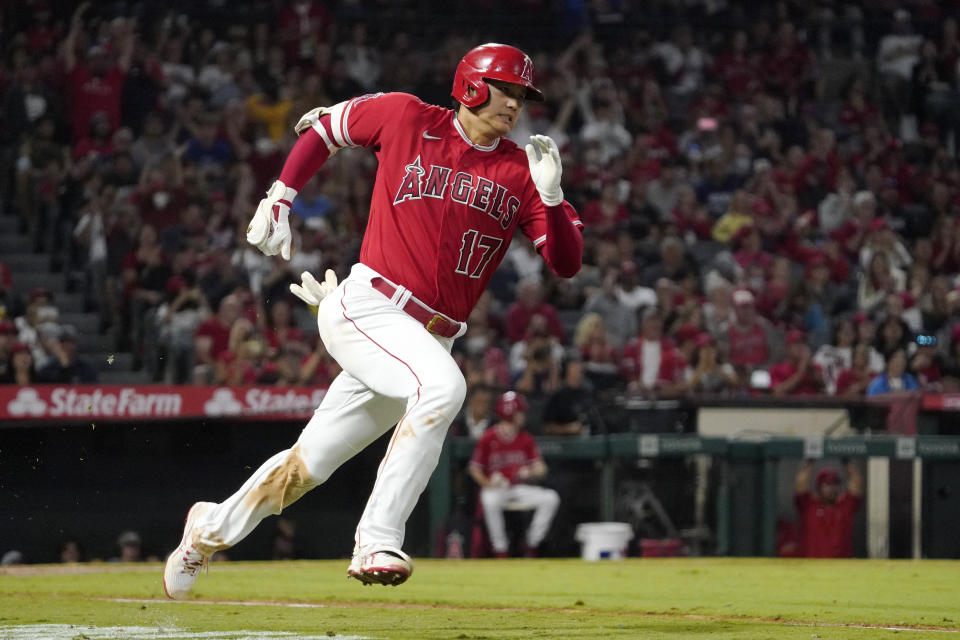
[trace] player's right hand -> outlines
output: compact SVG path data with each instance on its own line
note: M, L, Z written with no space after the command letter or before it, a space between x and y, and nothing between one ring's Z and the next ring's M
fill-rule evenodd
M255 246L265 255L272 256L280 253L285 260L290 260L291 234L288 218L291 204L297 194L296 190L286 186L283 182L277 180L268 191L265 198L261 200L253 217L248 226L246 238L249 243Z
M316 306L339 285L336 275L333 270L327 269L325 273L325 279L323 283L318 282L310 272L303 272L301 277L302 281L301 286L291 282L289 287L291 292L309 305Z

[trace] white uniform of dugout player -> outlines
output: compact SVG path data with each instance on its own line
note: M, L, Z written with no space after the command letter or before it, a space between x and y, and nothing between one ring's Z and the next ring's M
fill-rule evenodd
M534 484L545 477L547 470L534 438L523 429L528 406L522 395L510 391L503 394L498 401L496 410L500 421L486 430L477 443L470 461L469 472L479 485L483 515L494 553L498 557L507 557L509 544L504 519L504 510L508 507L535 510L524 541L524 556L533 557L538 554L538 547L546 535L559 505L559 495L552 489Z
M165 594L176 599L185 596L213 553L237 544L267 515L276 514L325 480L341 465L396 424L356 534L348 575L365 583L400 584L412 573L412 560L401 550L407 520L436 465L447 429L464 401L465 381L450 353L454 339L464 333L466 319L504 255L517 227L536 246L554 274L570 278L581 268L582 242L578 216L562 196L560 157L553 140L535 135L525 153L503 136L514 127L525 100L543 100L533 83L531 60L520 49L491 43L468 51L456 70L452 95L462 105L456 112L423 103L413 96L400 93L367 95L307 113L296 126L300 137L288 156L279 179L261 202L248 229L247 240L268 255L290 256L289 208L298 191L330 155L346 147L362 146L376 150L379 161L359 262L340 285L330 271L322 284L307 273L291 290L310 304L318 304L318 335L343 369L293 447L268 459L236 493L221 503L198 502L189 511L181 543L168 559L164 575Z

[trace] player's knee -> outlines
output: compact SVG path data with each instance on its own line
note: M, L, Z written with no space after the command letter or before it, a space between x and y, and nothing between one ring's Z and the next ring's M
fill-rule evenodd
M482 489L480 493L480 499L485 511L493 509L502 509L502 506L505 501L505 496L503 491L487 487Z
M555 508L559 506L560 502L560 496L555 490L551 489L546 489L544 496L544 503L551 507Z
M452 418L459 411L466 397L467 386L463 375L456 366L451 366L433 379L428 384L429 392L440 400L443 406L448 407Z

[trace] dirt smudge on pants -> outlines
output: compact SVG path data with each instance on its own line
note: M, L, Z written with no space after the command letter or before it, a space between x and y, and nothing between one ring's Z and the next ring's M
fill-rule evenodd
M294 503L306 493L318 484L310 475L300 453L299 446L295 446L278 466L269 472L265 479L246 496L245 501L252 509L267 505L272 513L279 513L284 508Z

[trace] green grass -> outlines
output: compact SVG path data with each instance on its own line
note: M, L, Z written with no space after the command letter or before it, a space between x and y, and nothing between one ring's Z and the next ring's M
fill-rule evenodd
M106 627L129 625L194 632L237 631L220 637L243 637L239 630L285 631L303 635L355 635L388 639L663 638L795 639L938 638L960 637L960 563L948 561L830 561L746 559L631 559L620 562L587 563L579 560L535 560L483 561L419 560L412 580L399 587L364 586L345 577L346 560L281 563L214 563L208 576L200 579L190 601L180 603L163 600L160 565L92 565L78 567L82 572L63 573L58 566L0 570L0 640L5 630L18 625L57 623ZM921 628L907 631L885 630L884 626ZM292 607L293 602L324 606Z

